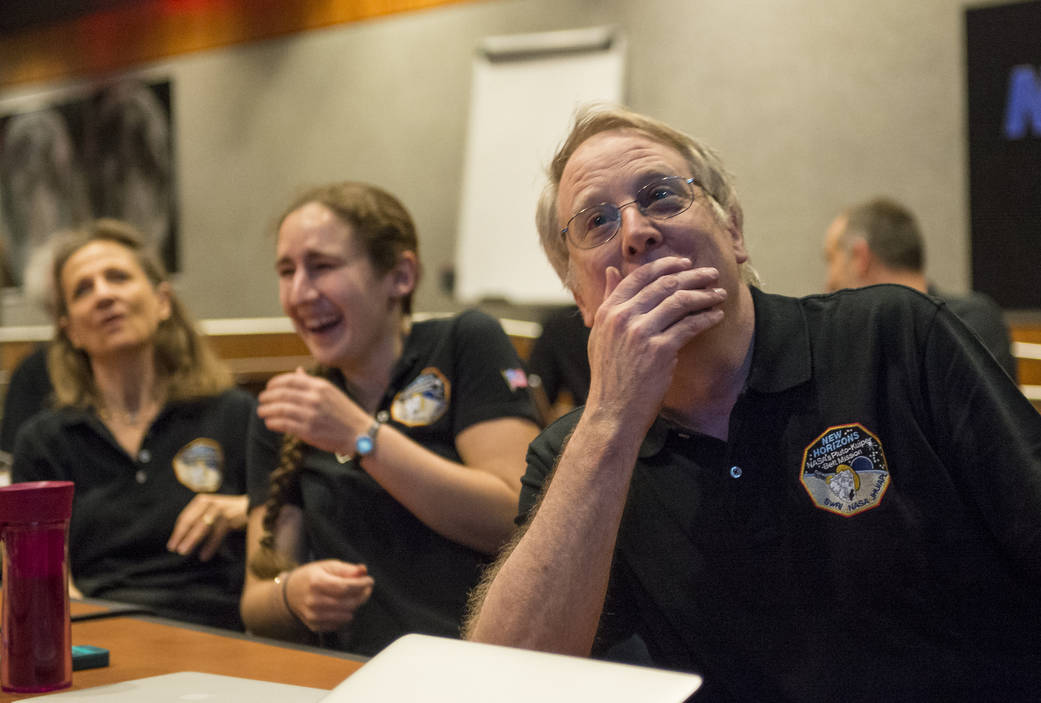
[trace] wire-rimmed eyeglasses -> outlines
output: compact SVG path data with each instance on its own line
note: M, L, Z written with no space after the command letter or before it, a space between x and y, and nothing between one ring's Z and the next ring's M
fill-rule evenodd
M571 217L561 232L562 236L566 236L573 246L582 249L590 249L600 246L613 238L620 228L621 210L634 203L642 214L652 219L661 220L672 218L689 209L695 198L693 186L695 178L665 177L647 184L638 191L634 200L618 205L603 203L584 208Z

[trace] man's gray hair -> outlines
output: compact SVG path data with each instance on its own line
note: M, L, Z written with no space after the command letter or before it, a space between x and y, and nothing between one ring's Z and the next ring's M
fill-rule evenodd
M713 211L719 221L743 230L743 212L731 177L714 151L696 140L660 121L619 106L590 105L579 110L569 133L547 168L548 182L539 199L535 218L541 244L552 266L565 285L570 285L569 252L557 211L560 180L567 162L582 143L599 133L616 130L630 130L638 132L680 153L690 166L692 176L703 191L710 196ZM742 280L751 285L759 285L758 275L747 262L741 265Z

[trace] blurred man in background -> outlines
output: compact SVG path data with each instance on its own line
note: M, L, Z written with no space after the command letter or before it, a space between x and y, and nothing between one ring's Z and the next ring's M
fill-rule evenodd
M927 278L924 271L925 257L923 238L913 214L901 204L887 198L877 198L848 208L837 216L827 230L824 247L828 270L826 285L828 291L886 283L903 285L944 300L952 311L976 334L1013 379L1017 379L1016 361L1011 352L1009 332L999 307L990 297L974 291L962 296L941 292Z

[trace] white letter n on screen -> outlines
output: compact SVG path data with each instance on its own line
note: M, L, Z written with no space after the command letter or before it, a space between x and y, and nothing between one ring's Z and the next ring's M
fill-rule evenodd
M1023 139L1026 135L1029 127L1032 131L1032 136L1041 137L1041 75L1030 65L1019 65L1012 68L1009 79L1009 84L1004 123L1004 133L1006 138L1012 140Z

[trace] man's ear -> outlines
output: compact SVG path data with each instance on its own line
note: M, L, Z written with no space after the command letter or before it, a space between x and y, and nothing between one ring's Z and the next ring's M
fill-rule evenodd
M874 256L866 240L861 237L855 237L851 243L849 248L851 269L857 278L857 285L864 285L868 278L874 263Z
M590 310L584 301L581 291L576 287L572 285L571 292L573 297L582 315L584 326L591 328L595 317L596 309Z
M744 242L743 235L742 218L738 212L732 211L728 211L726 221L726 229L731 239L732 250L739 265L749 261L749 256Z

